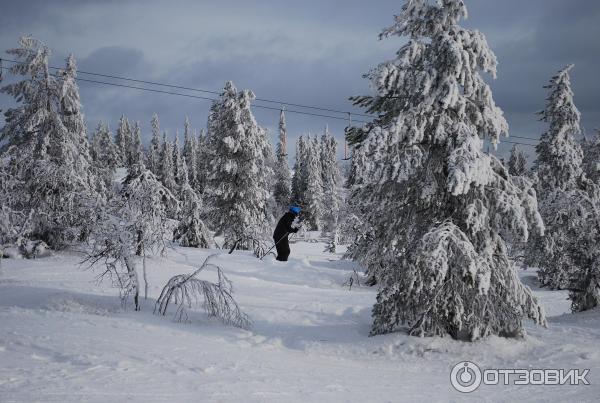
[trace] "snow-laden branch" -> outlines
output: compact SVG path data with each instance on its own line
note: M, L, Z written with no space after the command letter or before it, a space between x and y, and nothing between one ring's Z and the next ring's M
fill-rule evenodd
M186 308L191 308L195 305L201 305L205 310L208 316L218 318L226 324L246 329L250 328L252 324L248 316L242 312L233 297L233 287L231 282L224 274L220 267L211 263L211 259L219 255L214 254L207 257L199 269L188 275L183 274L172 277L164 287L155 305L154 313L165 316L171 303L178 305L174 316L179 321L188 319ZM216 283L196 278L199 273L208 268L216 269L218 279Z

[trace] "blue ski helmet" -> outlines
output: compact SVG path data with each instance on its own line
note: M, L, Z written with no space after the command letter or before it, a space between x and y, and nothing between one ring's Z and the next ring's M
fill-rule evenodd
M297 215L301 212L301 208L297 206L291 206L289 210L291 212Z

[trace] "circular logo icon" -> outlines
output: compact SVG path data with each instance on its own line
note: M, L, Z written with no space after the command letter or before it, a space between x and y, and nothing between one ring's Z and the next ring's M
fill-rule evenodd
M475 364L469 361L462 361L455 365L451 371L450 380L453 387L458 391L464 393L469 393L475 391L480 386L482 379L482 374L480 368Z

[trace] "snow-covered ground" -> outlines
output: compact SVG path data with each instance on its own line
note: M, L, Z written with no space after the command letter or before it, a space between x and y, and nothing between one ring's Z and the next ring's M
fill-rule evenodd
M95 284L95 273L78 266L82 256L72 251L36 260L3 260L0 272L0 402L164 401L191 402L296 402L479 401L597 401L600 394L600 311L571 315L565 293L537 290L535 272L522 271L522 280L534 288L549 314L549 329L527 325L528 336L521 340L492 337L476 343L455 342L449 338L418 338L399 333L369 338L370 310L376 297L374 288L341 287L353 270L353 263L339 260L340 256L322 252L325 244L301 242L292 245L292 259L285 264L268 257L262 262L247 253L222 254L216 261L234 283L235 296L243 310L255 321L250 331L225 326L204 316L200 309L191 316L191 323L177 323L171 318L152 315L154 300L170 276L192 271L213 251L184 248L169 251L168 256L149 260L150 296L139 313L121 307L117 291L107 283ZM450 370L458 361L469 360L485 368L590 368L590 386L482 386L471 394L460 394L450 385ZM201 275L209 280L214 272Z

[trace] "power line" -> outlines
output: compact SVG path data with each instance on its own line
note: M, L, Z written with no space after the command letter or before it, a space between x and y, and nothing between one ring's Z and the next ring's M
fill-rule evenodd
M148 88L132 86L124 84L120 84L101 81L78 78L75 79L79 81L93 83L139 90L165 94L205 100L217 101L217 99L195 95L187 94ZM334 116L309 112L286 109L285 112L326 118L347 121L348 119L344 117ZM270 110L279 111L282 109L275 107L271 107L263 105L251 104L252 107ZM367 121L358 120L354 120L355 122L368 123Z
M141 87L124 84L114 83L103 81L86 79L78 77L77 76L76 81L91 83L111 86L152 92L185 97L213 101L218 101L214 98L201 96L197 95L187 94L150 88ZM285 109L286 113L290 113L313 116L346 121L349 119L345 117L334 116L323 114L295 110L289 109ZM265 109L269 110L280 111L280 108L262 105L252 104L252 107ZM354 122L367 123L367 121L359 120L355 119ZM2 69L10 69L7 67L2 67ZM54 73L52 76L57 77Z
M540 139L538 137L537 139L535 138L525 137L513 135L510 135L507 137L514 138L528 140L539 142Z
M217 101L217 99L189 94L185 94L157 89L133 86L124 84L112 83L103 81L86 79L77 77L76 80L78 81L91 83L111 86L152 92L185 97L204 100ZM286 109L286 112L334 119L343 120L347 120L347 118L307 112ZM508 140L502 140L499 144L505 143L533 147L537 145L520 142L516 142ZM280 111L280 108L266 106L253 104L252 106L255 107L270 110ZM513 138L526 139L533 141L539 142L539 139L517 136L509 136ZM370 122L359 120L352 120L355 122L368 123ZM9 67L0 66L0 69L10 70ZM54 73L52 76L57 77Z
M163 83L120 76L104 74L100 73L78 70L78 74L83 74L127 81L176 89L207 93L220 96L221 92L170 84ZM373 115L338 110L334 109L302 104L281 101L262 98L255 98L256 101L271 103L309 109L318 110L335 113L345 114L349 113L356 116L373 117ZM6 61L17 64L23 64L25 63L9 59L2 59ZM50 69L61 70L61 68L53 66L48 66ZM280 110L280 108L272 108L270 109Z
M530 144L519 142L515 142L507 140L503 140L505 141L502 141L498 144L506 143L518 145L528 146L532 147L536 147L536 145L534 144Z

